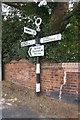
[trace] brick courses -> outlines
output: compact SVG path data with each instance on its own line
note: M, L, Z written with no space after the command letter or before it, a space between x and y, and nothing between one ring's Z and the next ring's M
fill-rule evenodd
M78 72L78 63L52 63L45 61L47 62L42 62L41 65L41 92L46 94L47 95L51 95L52 92L57 92L59 96L60 88L61 84L63 84L64 76L64 69L67 73L66 80L66 84L64 85L62 89L62 93L66 95L67 93L72 94L78 97L78 82L80 86L80 72ZM34 65L30 63L26 60L23 59L19 61L11 61L10 63L6 64L4 64L4 80L8 80L14 82L16 84L22 85L30 89L33 89L35 92L36 82L36 72L35 65Z

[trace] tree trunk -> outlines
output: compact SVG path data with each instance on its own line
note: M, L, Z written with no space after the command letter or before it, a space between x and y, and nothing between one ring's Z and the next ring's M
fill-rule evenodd
M50 20L50 30L51 30L51 32L56 32L56 33L59 32L62 29L62 26L64 22L64 20L66 20L66 17L68 17L67 10L68 10L68 3L67 2L59 2L56 7L52 15L51 20ZM65 18L65 19L64 19Z

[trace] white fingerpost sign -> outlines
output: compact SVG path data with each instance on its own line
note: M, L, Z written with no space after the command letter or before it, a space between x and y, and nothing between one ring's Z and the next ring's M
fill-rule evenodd
M34 46L29 48L28 52L30 57L39 56L44 56L44 45L37 45L39 46Z
M36 35L37 34L36 31L30 28L26 27L24 27L24 33L31 34L32 35Z
M36 43L35 39L31 40L21 42L21 47L29 46L30 45L34 45Z
M61 34L55 34L57 35L53 35L46 37L44 37L40 39L40 43L45 43L54 41L61 40Z

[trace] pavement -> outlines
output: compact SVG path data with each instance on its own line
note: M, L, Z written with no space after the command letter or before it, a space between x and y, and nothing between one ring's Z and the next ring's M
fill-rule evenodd
M39 115L36 113L32 111L28 108L23 107L19 106L17 107L12 107L8 108L10 107L4 108L2 110L2 118L39 118Z
M5 120L5 118L34 118L34 119L37 118L42 118L40 119L44 118L44 120L46 120L46 118L37 114L37 113L31 110L27 107L23 106L14 106L9 103L5 103L5 101L3 98L2 101L0 103L0 120ZM1 103L2 103L2 104L1 105ZM32 120L33 119L31 119L31 120Z

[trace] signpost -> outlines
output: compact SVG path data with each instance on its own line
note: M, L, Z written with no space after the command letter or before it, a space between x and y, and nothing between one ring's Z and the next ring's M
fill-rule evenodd
M37 34L36 31L30 28L26 27L24 27L24 33L31 34L32 35L36 35Z
M35 39L31 40L29 40L27 41L21 42L21 47L23 47L33 45L36 43Z
M55 41L61 40L61 34L58 34L45 37L41 38L39 36L40 29L40 25L42 21L42 19L41 18L37 18L35 21L36 29L36 31L27 27L24 27L24 32L28 34L35 35L36 35L36 41L35 39L22 42L21 43L21 47L30 46L31 45L35 45L37 46L33 46L29 48L28 52L30 57L36 57L36 93L38 97L40 93L40 56L44 56L44 45L40 45L41 42L41 44L45 43Z
M44 45L37 45L39 46L34 46L29 48L28 52L30 56L31 57L40 56L44 56Z

